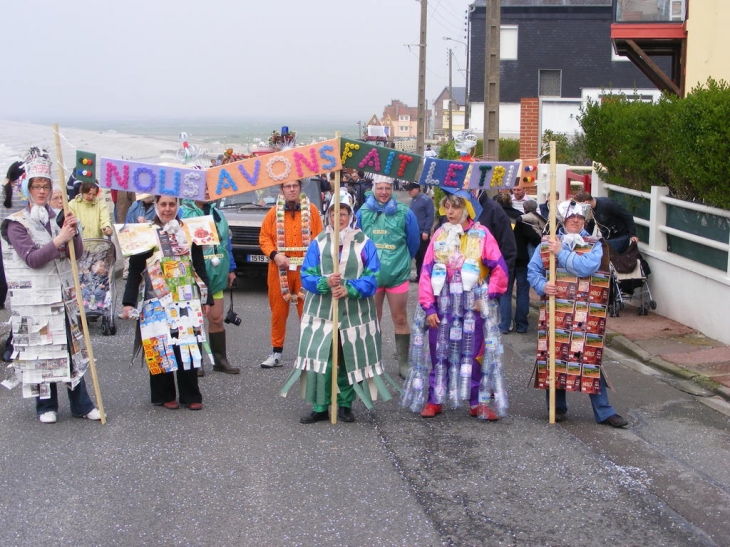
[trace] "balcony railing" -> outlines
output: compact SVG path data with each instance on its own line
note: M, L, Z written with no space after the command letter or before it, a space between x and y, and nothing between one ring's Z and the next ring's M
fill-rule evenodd
M686 15L686 0L613 0L613 4L614 22L619 23L684 23Z

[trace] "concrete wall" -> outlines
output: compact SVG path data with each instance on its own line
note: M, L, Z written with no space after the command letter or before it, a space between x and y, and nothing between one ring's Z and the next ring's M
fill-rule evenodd
M688 7L687 32L686 92L689 92L693 87L705 83L709 77L730 82L730 63L728 63L728 51L730 51L730 34L727 30L730 19L730 2L726 0L690 0Z

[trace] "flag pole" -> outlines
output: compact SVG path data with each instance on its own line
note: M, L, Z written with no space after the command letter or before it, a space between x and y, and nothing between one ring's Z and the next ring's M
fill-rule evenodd
M89 366L91 371L93 384L102 425L106 423L106 418L99 386L92 345L90 339L88 325L83 303L83 298L79 280L77 261L73 239L67 245L68 252L71 266L77 303L82 324L82 329L86 348L89 359ZM53 124L54 139L59 170L59 183L63 204L63 210L65 216L69 214L68 199L66 190L64 165L60 139L60 134L58 124Z
M548 302L549 331L548 335L549 343L549 424L555 424L555 407L556 391L555 378L556 374L555 365L555 295L550 294ZM555 194L556 190L556 141L550 141L550 180L549 201L550 205L549 212L549 232L551 238L557 239L556 226L556 218L557 206ZM556 258L553 253L549 253L549 280L554 283L555 282Z
M337 419L338 367L339 353L338 349L339 345L339 335L338 331L339 321L339 300L332 298L332 348L331 395L330 420L332 424L337 424ZM340 201L340 190L341 170L335 172L332 200L334 200L334 221L332 227L333 232L332 239L332 253L334 273L339 273L339 223ZM337 139L341 138L339 131L334 134Z

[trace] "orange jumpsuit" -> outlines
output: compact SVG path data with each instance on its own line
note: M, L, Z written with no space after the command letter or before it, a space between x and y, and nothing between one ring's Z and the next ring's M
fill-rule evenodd
M271 312L271 342L272 348L283 348L286 332L286 323L288 318L290 303L284 300L281 291L278 268L272 259L268 266L267 284L269 301ZM277 250L276 207L272 207L264 218L261 228L259 239L260 246L263 254L270 257L271 253ZM301 214L297 203L297 210L293 212L289 209L285 209L285 247L303 247L302 237ZM314 241L316 237L323 229L322 219L316 207L310 203L310 241ZM291 270L287 273L290 295L297 295L301 289L300 265L295 270ZM300 319L303 311L304 298L300 298L297 302L297 311ZM303 257L306 252L292 252L288 251L283 253L288 257Z

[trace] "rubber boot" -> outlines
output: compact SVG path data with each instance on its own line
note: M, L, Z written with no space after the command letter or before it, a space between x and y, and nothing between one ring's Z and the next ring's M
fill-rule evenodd
M397 353L397 358L399 366L399 374L402 379L406 378L410 367L409 362L409 356L410 334L395 334L396 347Z
M227 360L226 343L226 334L224 330L223 332L209 333L209 343L214 359L214 363L213 370L223 372L227 374L239 374L240 369L236 367L232 367Z

